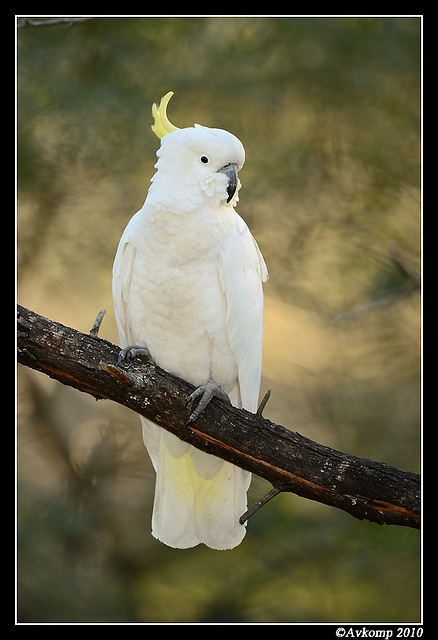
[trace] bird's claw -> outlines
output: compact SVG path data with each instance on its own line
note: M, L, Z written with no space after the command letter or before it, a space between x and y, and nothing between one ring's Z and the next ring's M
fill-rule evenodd
M128 362L133 359L137 357L141 356L150 360L152 359L149 350L145 347L136 345L134 346L128 346L121 349L118 356L118 363L119 365L124 362Z
M220 387L214 380L210 380L193 391L186 401L185 406L186 406L195 399L201 396L201 398L196 408L187 420L186 425L187 426L198 418L202 412L209 403L213 397L229 402L230 402L230 398Z

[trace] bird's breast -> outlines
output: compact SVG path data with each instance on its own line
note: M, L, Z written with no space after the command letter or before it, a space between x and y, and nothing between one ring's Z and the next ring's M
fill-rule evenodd
M207 230L195 225L179 229L171 225L152 225L143 238L137 238L136 259L132 275L129 311L135 341L140 344L146 344L157 364L197 386L212 377L226 390L234 385L237 375L235 359L229 345L226 326L227 305L218 275L218 258L221 246L220 229Z

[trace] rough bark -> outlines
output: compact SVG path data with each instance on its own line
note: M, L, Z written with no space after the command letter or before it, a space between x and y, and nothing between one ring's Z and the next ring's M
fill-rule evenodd
M164 371L153 363L137 360L119 366L117 360L121 348L96 336L96 329L87 335L48 319L22 307L18 307L18 362L49 375L63 383L98 398L109 399L123 405L144 416L200 449L229 461L266 479L278 490L289 492L344 510L355 517L382 524L392 524L420 528L420 475L381 463L344 453L322 445L265 418L214 399L195 422L185 426L191 410L184 405L193 388L190 384Z

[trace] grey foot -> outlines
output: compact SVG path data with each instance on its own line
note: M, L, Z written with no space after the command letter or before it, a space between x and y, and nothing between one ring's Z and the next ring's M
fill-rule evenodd
M189 397L186 402L186 406L193 400L201 396L201 398L196 409L190 416L185 426L187 426L192 422L196 420L214 396L215 397L225 401L230 402L229 396L226 394L214 380L210 380L196 389Z
M122 362L128 362L133 359L140 356L148 359L152 360L149 350L145 347L140 346L128 346L121 349L118 356L118 362L119 366Z

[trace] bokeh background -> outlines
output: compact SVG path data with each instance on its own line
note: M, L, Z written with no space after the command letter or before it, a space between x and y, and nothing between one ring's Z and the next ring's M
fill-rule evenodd
M178 127L200 124L228 129L242 140L247 154L238 209L255 235L269 268L265 306L262 392L273 389L265 416L326 445L418 472L420 468L420 157L421 18L154 17L106 18L76 25L18 28L18 301L41 314L87 332L101 307L108 310L101 329L102 337L118 342L111 300L111 268L118 242L127 221L144 203L159 143L151 131L151 104L173 89L169 118ZM245 540L236 550L220 552L201 547L183 551L167 548L149 535L154 474L142 442L138 417L122 407L81 394L28 369L18 367L18 449L19 491L18 620L25 622L414 622L421 618L420 537L418 530L363 523L337 510L287 494L277 497L250 520ZM270 488L265 481L255 477L248 497L252 503Z

